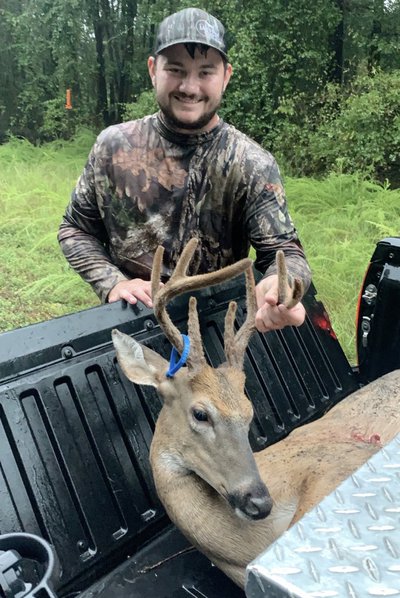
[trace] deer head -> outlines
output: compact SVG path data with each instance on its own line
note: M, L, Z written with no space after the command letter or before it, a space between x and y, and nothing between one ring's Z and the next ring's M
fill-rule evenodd
M192 239L186 246L170 279L163 287L159 287L163 248L159 246L154 258L152 277L152 292L155 315L166 337L181 355L186 349L183 337L168 315L166 306L172 298L189 291L216 284L245 272L247 295L247 318L236 334L234 326L236 303L231 301L226 314L224 339L226 362L214 369L207 364L203 350L195 297L189 299L188 332L190 349L185 366L171 376L168 362L157 353L114 329L112 335L119 363L126 376L134 383L154 386L163 400L163 406L158 419L153 439L150 457L157 489L161 502L166 491L165 473L167 469L180 473L182 477L197 476L198 482L208 488L207 492L216 492L229 503L237 515L250 519L266 518L273 505L267 489L260 477L248 438L249 427L253 416L252 406L244 391L245 376L243 370L244 355L250 337L255 327L256 304L254 279L251 260L247 258L216 272L188 277L186 272L197 245L197 239Z

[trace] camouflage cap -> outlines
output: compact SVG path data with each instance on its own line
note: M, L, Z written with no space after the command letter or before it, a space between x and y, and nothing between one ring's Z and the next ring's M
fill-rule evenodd
M225 38L225 29L221 22L217 19L203 10L196 8L186 8L167 17L161 22L158 28L154 51L156 55L166 48L173 45L181 43L195 43L207 45L219 51L223 56L227 58L227 48Z

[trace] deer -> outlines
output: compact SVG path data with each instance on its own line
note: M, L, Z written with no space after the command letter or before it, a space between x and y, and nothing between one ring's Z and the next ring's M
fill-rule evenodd
M317 420L294 429L287 437L253 454L248 435L253 413L252 404L244 393L245 375L243 369L246 347L255 328L256 301L252 261L247 258L215 272L188 276L186 271L199 241L191 239L184 249L170 279L163 286L159 285L163 251L160 246L155 253L152 274L152 292L154 313L162 331L179 355L187 354L186 365L171 373L170 363L156 352L116 329L111 332L118 361L123 372L134 384L154 386L163 401L150 448L150 463L157 493L170 519L192 544L238 585L244 588L246 566L291 526L329 494L399 432L400 369L387 374L352 393ZM173 323L167 311L167 304L178 295L219 283L245 273L247 316L241 327L235 332L236 302L229 303L225 319L224 346L226 361L215 369L207 363L203 350L195 296L189 298L188 321L189 353L185 344L185 338ZM290 308L302 299L303 290L299 280L289 284L283 252L277 253L280 301Z

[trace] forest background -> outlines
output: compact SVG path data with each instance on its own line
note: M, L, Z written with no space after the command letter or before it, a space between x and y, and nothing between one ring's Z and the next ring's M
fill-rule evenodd
M2 265L0 269L0 330L65 313L92 303L77 276L69 272L56 245L55 234L71 189L97 132L109 125L157 110L145 62L152 51L157 23L166 15L187 6L200 6L218 17L227 26L233 75L219 114L274 153L284 173L290 208L311 262L320 294L326 280L331 287L323 298L338 316L337 325L349 330L350 325L346 318L341 322L343 284L351 277L352 291L344 300L355 306L361 268L365 268L375 242L385 235L400 235L400 0L243 0L186 1L168 0L0 0L0 219ZM26 273L36 272L33 286L16 268L24 261ZM42 308L40 294L53 297L52 307ZM82 302L68 303L68 295L84 297ZM347 271L334 272L337 262L347 265ZM55 296L63 288L65 305ZM45 256L51 256L48 272Z
M274 152L287 175L297 176L322 175L338 168L346 172L365 172L382 181L389 179L393 185L399 185L400 156L400 0L202 0L191 0L0 0L0 142L10 135L21 136L35 143L69 137L84 126L97 131L115 122L143 115L156 108L145 62L152 50L157 23L167 14L189 5L201 6L222 20L227 27L230 44L229 55L235 70L221 112L222 117ZM72 109L65 110L67 89L71 90Z

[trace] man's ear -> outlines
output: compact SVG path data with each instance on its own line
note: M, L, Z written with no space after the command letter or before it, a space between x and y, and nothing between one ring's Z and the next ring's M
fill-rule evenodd
M149 56L147 63L148 67L148 69L151 81L152 81L153 87L155 86L155 74L156 64L156 60L154 56Z
M169 366L168 362L156 352L142 345L129 336L115 329L112 332L112 339L117 354L118 362L127 378L134 383L158 387L162 379L164 379Z
M227 87L233 72L232 65L229 63L228 62L225 69L224 80L223 90L225 93L226 87Z

